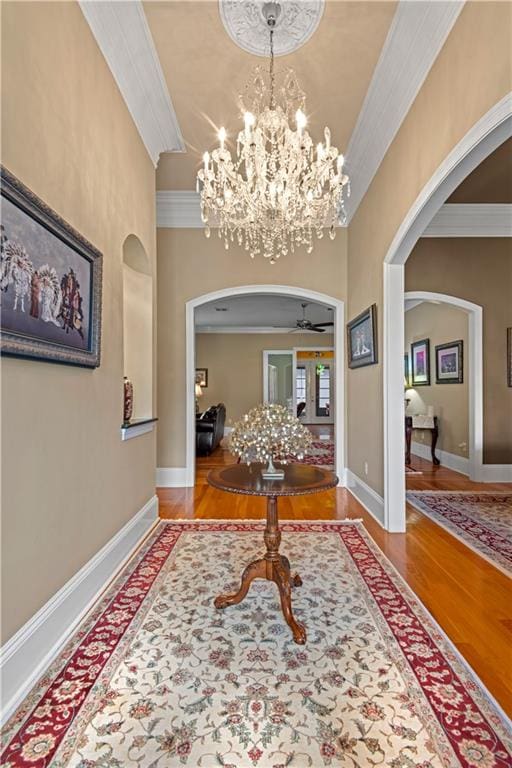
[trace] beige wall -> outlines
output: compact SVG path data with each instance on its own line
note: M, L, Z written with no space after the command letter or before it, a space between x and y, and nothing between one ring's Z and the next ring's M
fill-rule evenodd
M434 239L426 238L419 240L405 266L405 280L406 290L421 290L445 293L471 301L483 307L484 457L484 463L495 464L512 463L512 389L506 385L506 328L512 326L512 243L511 239L493 238L486 239L472 238L458 238Z
M208 388L204 389L199 404L201 410L212 404L223 402L226 406L226 424L228 425L240 418L251 408L263 401L263 350L290 350L294 347L315 347L333 346L334 342L332 334L231 334L200 334L196 335L196 366L208 368Z
M420 386L408 389L407 396L410 400L406 411L407 415L426 414L429 406L433 406L435 414L438 418L439 430L438 449L468 458L469 424L468 379L468 356L467 352L468 332L468 315L464 311L445 304L423 303L405 313L405 343L404 354L408 355L411 362L411 343L427 338L430 342L430 386ZM463 383L436 384L436 359L435 346L459 340L463 340ZM413 441L430 443L430 434L422 430L414 430Z
M261 284L290 285L325 293L337 299L346 300L346 230L339 228L335 241L325 238L316 243L313 253L308 255L303 248L271 265L262 259L251 259L244 250L235 246L226 251L214 232L208 241L200 229L158 229L157 234L158 264L158 415L159 419L157 463L159 467L185 467L185 303L190 299L227 287Z
M154 492L155 438L153 433L122 443L120 437L123 368L122 245L129 233L137 234L154 267L155 255L154 170L115 83L77 3L2 2L2 163L104 254L102 363L96 370L15 359L2 360L2 535L2 628L4 640L14 633L145 504Z
M383 263L388 248L403 219L422 189L448 154L474 124L510 91L512 86L510 35L512 7L510 3L488 2L467 2L382 163L349 228L348 259L349 317L353 317L375 301L378 308L379 358L382 362ZM348 466L382 495L384 488L383 465L383 398L382 365L375 365L348 372ZM368 477L364 476L364 461L368 461Z

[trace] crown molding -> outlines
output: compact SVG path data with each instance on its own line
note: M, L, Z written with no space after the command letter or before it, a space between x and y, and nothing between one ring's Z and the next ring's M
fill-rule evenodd
M464 5L464 0L417 2L401 0L398 5L349 143L346 153L346 167L351 179L351 197L346 201L347 221L351 220L368 189L389 147L398 131Z
M156 219L158 228L205 228L201 218L200 199L200 194L193 191L181 190L169 190L165 191L157 191L156 196Z
M512 204L445 204L440 209L426 229L422 236L430 238L453 237L512 237Z
M204 228L204 224L201 218L200 205L200 194L194 191L184 190L161 190L156 192L156 219L158 228ZM210 222L210 227L214 229L217 225L214 222ZM344 228L346 225L337 224L337 228Z
M144 11L141 0L116 1L110 0L79 0L82 12L121 92L123 98L155 167L162 152L185 152L185 145Z

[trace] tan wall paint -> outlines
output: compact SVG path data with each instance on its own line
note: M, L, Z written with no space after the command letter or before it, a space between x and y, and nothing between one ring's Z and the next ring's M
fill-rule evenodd
M16 176L104 253L102 363L96 370L12 359L2 360L3 474L2 503L2 638L7 639L27 620L144 505L154 493L155 440L154 433L121 444L123 364L122 245L129 233L138 235L154 267L155 256L154 169L112 77L77 3L3 3L2 8L2 161Z
M420 239L412 252L405 266L405 280L406 290L420 290L447 293L483 306L484 408L484 463L512 463L512 389L506 385L506 328L512 325L512 240L503 238L465 238L429 239Z
M434 414L438 417L439 429L438 449L468 458L469 424L468 383L468 315L464 311L445 304L424 303L405 313L405 345L404 352L412 359L410 346L412 342L421 340L426 338L430 340L430 386L422 386L409 389L407 393L410 402L406 411L407 415L426 414L429 405L434 407ZM463 340L463 384L436 384L435 345L459 340ZM413 440L430 444L430 434L422 430L414 430ZM460 446L465 442L465 448Z
M189 300L213 291L229 287L257 284L291 285L321 292L342 300L346 299L346 230L340 229L334 241L326 237L316 243L313 253L308 255L303 248L271 265L262 259L251 260L246 251L235 246L226 251L214 232L208 241L200 229L158 229L157 234L158 266L158 413L159 419L157 461L159 467L185 467L185 303Z
M394 235L419 193L449 153L475 123L512 89L510 35L512 7L510 3L489 3L467 2L382 163L349 228L348 267L349 300L348 315L352 318L372 303L378 303L379 360L382 361L383 262ZM384 487L383 466L383 390L382 365L380 364L348 372L348 466L382 495ZM368 462L368 477L364 476L364 461Z
M294 347L306 347L334 346L333 334L324 333L319 343L319 334L240 334L196 334L196 366L208 368L208 388L204 389L199 405L201 410L212 404L223 402L226 406L227 425L240 418L251 408L263 401L263 350L290 350Z

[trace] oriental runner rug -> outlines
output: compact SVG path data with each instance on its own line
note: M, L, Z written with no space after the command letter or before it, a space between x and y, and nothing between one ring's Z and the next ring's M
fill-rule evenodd
M415 491L407 493L407 501L458 538L465 544L508 575L512 577L512 493L480 492L461 492Z
M335 454L335 445L332 439L326 440L314 440L308 454L300 461L291 458L292 463L297 463L318 466L330 470L334 470Z
M214 595L238 587L240 568L262 550L261 522L160 522L5 728L1 766L32 768L159 768L186 766L193 768L320 768L324 766L403 768L504 768L512 765L509 723L418 600L357 522L283 522L282 550L302 574L305 584L293 591L294 614L307 625L307 645L295 645L280 610L275 585L257 580L243 603L218 612L213 606Z

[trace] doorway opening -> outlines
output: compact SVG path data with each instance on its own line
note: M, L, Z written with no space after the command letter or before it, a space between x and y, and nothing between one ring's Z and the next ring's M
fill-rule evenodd
M212 406L224 405L224 435L228 434L234 422L256 404L269 400L270 394L297 414L297 368L302 366L300 352L330 353L321 364L317 359L317 378L314 399L312 430L329 428L333 436L331 461L342 485L344 481L345 454L343 361L344 339L344 303L339 299L307 289L288 286L253 285L229 288L198 297L188 302L186 308L187 398L187 448L186 485L191 486L195 484L198 437L197 420ZM302 303L307 303L307 320L312 325L323 326L321 331L302 327ZM274 321L273 308L277 305L282 314ZM207 377L207 386L202 388L197 376ZM325 349L319 347L318 338L328 341Z
M383 384L384 438L384 526L388 531L405 532L406 509L404 456L405 452L404 349L404 266L414 246L443 204L459 185L480 163L509 138L512 132L512 116L508 94L484 115L453 149L426 184L405 217L388 250L384 262L384 380Z

